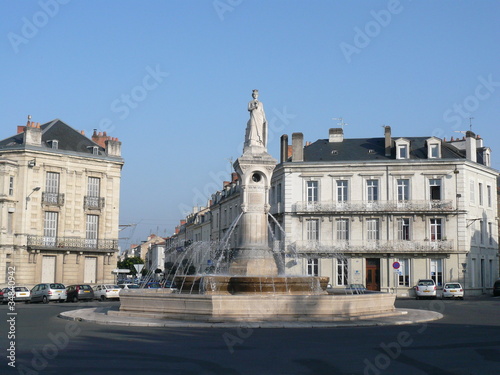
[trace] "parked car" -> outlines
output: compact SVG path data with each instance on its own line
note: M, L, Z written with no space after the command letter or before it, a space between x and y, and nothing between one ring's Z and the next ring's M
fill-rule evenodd
M103 285L98 285L93 287L94 293L94 298L102 301L106 301L108 299L118 299L119 297L119 291L121 290L119 286L118 285L110 284L101 284Z
M434 298L434 300L437 296L437 289L435 281L432 279L420 279L415 287L416 299L427 298Z
M495 281L493 287L493 296L500 296L500 279L499 279Z
M31 302L31 294L30 290L26 287L22 286L17 286L12 289L10 288L5 288L0 291L0 298L2 298L2 303L6 303L9 301L15 301L13 302L23 301L27 303ZM12 298L10 295L8 295L12 293L13 294Z
M66 288L63 284L59 283L42 283L34 286L31 290L31 302L38 302L49 303L49 301L57 301L62 302L66 301L67 294L66 293Z
M76 285L71 285L67 287L67 301L72 302L77 302L80 300L94 300L94 292L91 286L87 284L74 284Z
M137 284L129 283L125 283L127 284L118 284L118 286L122 289L140 289L140 286Z
M442 294L442 299L447 298L459 298L463 300L464 298L464 291L460 283L456 282L450 282L444 284Z
M349 284L349 286L345 288L345 291L354 294L363 294L367 291L366 287L362 284Z

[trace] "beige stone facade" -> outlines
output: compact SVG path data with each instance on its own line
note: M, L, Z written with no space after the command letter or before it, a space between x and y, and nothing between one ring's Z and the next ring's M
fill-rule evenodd
M121 170L124 162L121 156L121 142L104 134L95 134L91 140L58 119L42 125L28 121L27 126L19 127L16 135L0 141L0 284L5 284L9 267L14 270L16 284L31 286L40 282L83 283L96 283L113 282L114 278L111 272L116 266L118 247L118 228Z

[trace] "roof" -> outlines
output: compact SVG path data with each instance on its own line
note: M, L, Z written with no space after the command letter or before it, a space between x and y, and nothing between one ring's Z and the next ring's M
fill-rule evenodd
M395 147L391 147L391 156L385 156L385 138L357 138L353 139L345 139L341 142L331 142L327 139L320 139L304 148L304 162L329 161L362 161L385 160L395 160ZM431 137L404 137L404 139L410 142L410 148L409 159L427 159L427 150L426 141ZM441 155L441 159L452 159L463 158L466 156L459 150L450 144L442 142Z
M58 141L58 150L88 154L92 155L92 147L98 147L98 155L105 156L105 149L94 142L64 122L58 119L56 119L39 126L41 127L42 133L42 141L41 148L52 149L51 141L56 140ZM23 143L24 137L24 132L20 133L0 141L0 150L11 149L9 148L21 149L29 147L31 148L34 146L28 146Z

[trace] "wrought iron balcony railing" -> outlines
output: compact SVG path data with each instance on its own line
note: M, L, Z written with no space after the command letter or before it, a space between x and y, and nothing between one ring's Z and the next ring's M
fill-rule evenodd
M118 240L108 239L88 239L84 238L62 237L32 236L28 236L27 243L28 247L35 249L65 250L93 251L104 252L114 251L118 250Z
M105 204L105 198L101 197L84 196L84 208L87 209L100 209L104 208Z
M455 210L454 209L452 200L411 200L409 201L375 201L371 202L365 201L353 201L339 202L331 201L309 202L298 202L292 205L292 212L297 213L316 213L339 212L427 212L446 212Z
M335 240L329 241L305 241L297 241L291 244L287 247L287 251L291 253L303 253L312 254L316 253L321 254L336 254L364 252L389 253L400 252L407 253L426 253L449 252L454 252L453 240L425 241L415 241L389 240L367 241L360 240L340 241Z
M65 197L65 195L63 194L58 193L42 192L42 204L49 205L53 205L60 206L64 205Z

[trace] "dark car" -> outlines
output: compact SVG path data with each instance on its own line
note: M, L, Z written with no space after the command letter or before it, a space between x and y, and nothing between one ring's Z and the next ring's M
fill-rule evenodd
M72 302L77 302L80 300L86 300L90 301L94 299L94 292L91 286L87 284L77 284L73 285L69 285L66 289L67 295L67 301Z
M493 287L493 296L500 296L500 279L499 279L495 281Z

